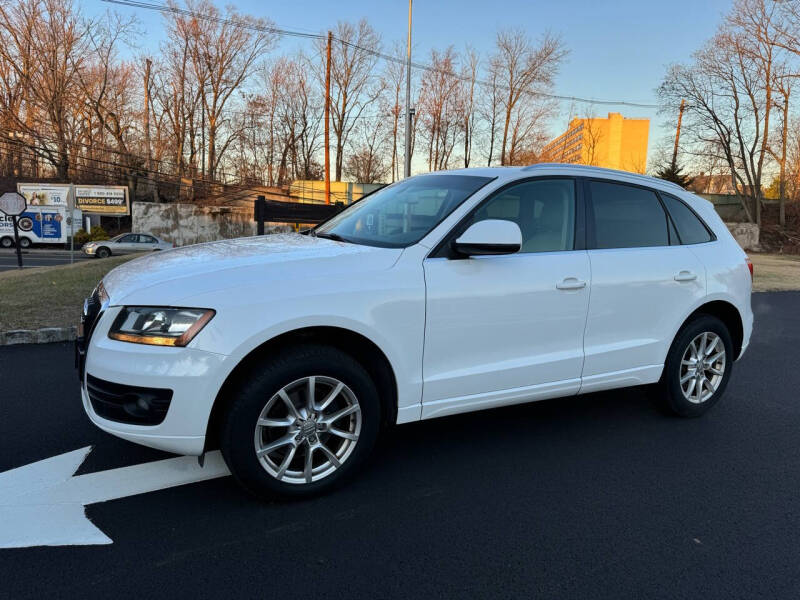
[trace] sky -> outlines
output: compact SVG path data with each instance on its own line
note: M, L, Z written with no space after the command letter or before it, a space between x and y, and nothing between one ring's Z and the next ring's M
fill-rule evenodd
M560 35L570 52L556 80L555 92L564 95L652 104L656 103L655 91L669 64L686 60L711 36L732 4L732 0L620 0L616 1L588 0L494 0L490 2L470 0L415 0L413 7L413 61L428 62L431 48L443 49L450 45L461 51L468 43L485 56L492 51L497 30L507 28L522 28L534 38L546 30ZM290 0L228 0L240 12L270 19L280 28L312 32L324 32L339 20L356 21L365 16L381 35L386 47L406 40L408 3L403 0ZM156 49L164 34L161 14L152 11L108 4L100 0L76 0L86 14L97 14L110 8L124 14L136 13L147 36L139 42L143 49ZM674 123L653 109L595 106L592 111L599 117L610 111L619 112L628 117L647 117L651 118L650 159L656 144L673 135ZM299 46L310 48L311 41L289 38L277 50L290 52ZM564 105L562 116L552 123L552 135L556 135L565 130L569 106Z

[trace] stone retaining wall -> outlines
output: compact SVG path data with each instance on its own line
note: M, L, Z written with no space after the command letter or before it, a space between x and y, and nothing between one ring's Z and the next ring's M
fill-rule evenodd
M162 204L138 202L132 204L132 231L151 233L178 246L256 235L256 224L253 218L253 209L237 207L204 207L191 204ZM265 227L265 233L277 233L290 231L291 227L284 224L275 224Z

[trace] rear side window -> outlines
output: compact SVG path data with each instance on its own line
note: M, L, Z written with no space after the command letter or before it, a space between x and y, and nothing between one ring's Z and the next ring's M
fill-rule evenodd
M713 239L707 228L687 205L677 198L667 194L661 193L662 199L677 229L682 244L695 244L708 242Z
M596 181L591 181L590 185L591 195L591 204L594 215L594 247L600 249L669 246L667 217L657 196L653 191L641 188L620 184Z

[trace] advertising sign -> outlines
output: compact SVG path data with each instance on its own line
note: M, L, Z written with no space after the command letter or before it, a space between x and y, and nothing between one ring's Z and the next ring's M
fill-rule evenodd
M76 207L85 213L101 214L111 216L123 216L129 214L129 206L126 186L76 186L75 191Z
M65 242L69 232L66 226L67 212L64 208L54 207L30 207L16 218L19 233L35 243L58 243ZM0 238L4 234L13 235L13 217L0 213Z
M48 184L17 184L18 192L26 198L28 206L60 206L67 207L70 185Z

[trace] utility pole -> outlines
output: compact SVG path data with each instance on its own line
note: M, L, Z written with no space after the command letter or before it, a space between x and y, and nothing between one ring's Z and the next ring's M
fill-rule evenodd
M404 177L409 177L411 172L411 120L412 116L411 103L411 38L412 16L412 0L409 0L408 11L407 59L407 72L405 109L406 113L405 128L405 138Z
M784 97L782 133L782 150L780 163L779 200L779 224L781 228L785 228L786 222L785 208L786 184L786 167L787 145L789 114L789 92L790 88L787 88Z
M672 162L674 168L677 164L677 158L679 143L680 132L681 128L682 118L685 108L685 99L682 99L680 104L679 113L676 132Z
M205 109L205 83L203 79L202 86L201 115L201 171L203 184L205 180ZM203 186L205 191L205 186Z
M330 163L329 140L330 102L331 55L332 43L332 32L329 30L327 41L326 72L325 86L324 133L324 152L325 174L325 203L330 205Z
M147 163L148 177L151 182L154 202L158 202L158 194L153 167L150 128L150 121L149 117L150 111L150 78L152 62L148 57L145 63L144 86L144 123Z

